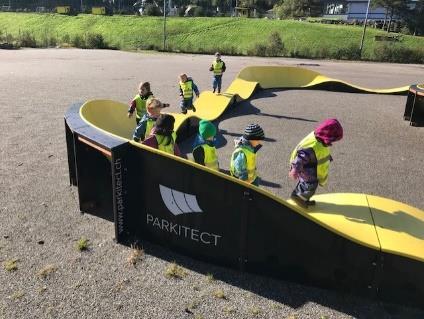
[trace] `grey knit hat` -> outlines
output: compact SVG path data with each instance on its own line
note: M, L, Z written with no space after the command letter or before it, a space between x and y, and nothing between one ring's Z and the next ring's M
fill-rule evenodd
M243 136L246 140L263 140L265 139L265 135L263 129L257 124L249 124L245 129Z

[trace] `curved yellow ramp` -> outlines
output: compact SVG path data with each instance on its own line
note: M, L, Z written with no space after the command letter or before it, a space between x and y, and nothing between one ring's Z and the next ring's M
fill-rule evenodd
M315 195L316 205L306 209L300 208L291 200L286 201L295 206L301 214L330 230L353 241L370 248L424 262L424 211L390 199L364 194L341 193Z
M195 113L190 111L187 115L182 114L170 113L176 118L175 129L177 133L184 122L189 118L194 116L201 119L214 120L220 117L233 102L248 99L258 87L265 89L274 88L284 88L288 89L301 88L321 88L338 91L386 94L405 94L409 91L409 86L387 89L372 89L359 87L336 79L332 79L312 70L298 67L288 66L250 66L241 70L235 79L223 94L214 94L210 91L204 91L194 103L197 111ZM122 103L108 100L93 100L85 103L81 109L81 117L86 121L97 128L115 136L126 139L131 139L135 124L135 120L126 118L127 105Z

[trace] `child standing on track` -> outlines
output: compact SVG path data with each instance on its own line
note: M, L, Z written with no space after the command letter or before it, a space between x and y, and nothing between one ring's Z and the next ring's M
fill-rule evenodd
M315 193L318 185L323 186L327 183L330 162L332 159L330 152L330 147L333 143L342 139L343 135L343 128L337 119L327 119L318 125L316 129L305 137L296 147L293 151L290 158L290 170L289 175L292 179L297 180L297 184L290 197L301 207L306 208L315 204L315 201L309 200Z
M214 138L216 134L216 128L214 124L209 121L205 120L201 120L199 123L199 133L194 143L193 148L193 156L196 163L200 164L215 170L219 170L219 166L218 159L216 153L216 149L214 143Z
M195 93L196 97L199 97L199 92L198 88L192 79L185 74L181 74L179 77L179 85L181 101L180 102L181 109L183 114L187 114L187 110L191 110L196 113L196 110L193 104L193 92Z
M219 52L215 52L215 59L209 69L209 71L213 71L213 92L214 94L217 88L217 92L219 95L221 91L222 77L223 73L225 72L226 68L225 62L221 60L221 56Z
M138 124L143 116L146 112L146 102L149 98L153 97L153 93L151 92L150 83L148 82L141 82L139 86L139 92L130 103L128 111L128 116L130 119L133 115L134 111L136 111L136 123Z
M256 186L259 186L259 182L260 180L257 174L256 163L257 151L262 147L262 141L266 138L263 129L257 124L249 124L245 129L243 136L238 140L236 140L236 148L231 156L230 171L231 175Z
M151 131L155 125L156 121L160 114L162 109L169 106L169 104L165 104L161 102L155 98L150 98L146 104L146 109L147 113L143 115L136 128L133 135L133 139L138 142L142 141L149 136Z

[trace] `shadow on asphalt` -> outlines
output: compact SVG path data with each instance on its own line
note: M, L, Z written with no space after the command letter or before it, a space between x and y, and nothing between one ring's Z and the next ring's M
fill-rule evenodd
M214 280L218 280L268 299L290 307L294 309L298 309L309 303L314 303L341 312L358 319L381 318L404 319L420 319L424 318L424 310L406 307L363 298L346 293L308 286L254 274L239 271L210 264L184 256L160 246L147 242L143 242L143 250L148 254L167 261L172 262L192 271L205 275L205 281L207 280L206 276L212 275ZM231 300L231 295L226 297Z

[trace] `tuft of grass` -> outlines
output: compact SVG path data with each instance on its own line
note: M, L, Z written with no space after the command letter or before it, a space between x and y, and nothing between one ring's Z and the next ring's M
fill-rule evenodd
M221 289L216 289L218 290L214 290L212 294L215 298L224 299L226 300L227 298L223 290Z
M200 301L196 300L194 300L188 304L187 308L191 310L197 309L200 305Z
M144 255L144 251L141 249L137 247L132 247L130 254L127 259L127 263L130 265L135 267L139 261L141 261Z
M261 310L257 307L255 306L251 308L250 311L254 316L258 316L261 312Z
M169 278L183 279L187 274L186 270L174 262L169 265L168 266L165 271L165 275L168 279Z
M6 260L4 263L4 268L5 270L10 272L15 271L18 269L17 264L17 262L20 260L16 258L14 259Z
M58 269L57 266L53 265L54 264L49 264L42 268L37 274L37 276L41 279L45 279L50 276L50 274L54 273Z
M77 243L76 247L78 251L87 251L89 248L89 240L84 237L81 237L77 242Z
M19 291L14 293L10 296L11 299L16 300L22 298L25 294L25 292Z
M206 276L206 278L207 282L211 283L211 282L215 281L215 279L213 275L214 274L208 273Z
M236 309L233 307L226 306L223 308L223 312L228 315L236 313Z

